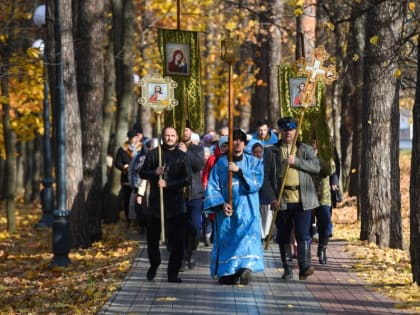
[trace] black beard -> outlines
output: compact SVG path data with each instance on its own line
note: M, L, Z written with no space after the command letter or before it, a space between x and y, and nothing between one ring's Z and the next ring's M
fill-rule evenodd
M177 145L176 143L172 145L167 145L169 144L165 143L164 142L163 147L168 150L173 150Z

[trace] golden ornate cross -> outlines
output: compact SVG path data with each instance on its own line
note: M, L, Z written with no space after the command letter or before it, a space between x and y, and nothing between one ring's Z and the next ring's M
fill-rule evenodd
M310 106L313 102L313 98L315 91L315 86L317 81L320 80L326 84L330 84L337 79L337 73L334 65L330 65L327 67L323 67L323 62L328 59L329 55L328 54L323 46L319 46L314 50L313 55L312 63L310 65L306 65L305 57L300 58L296 63L297 71L298 75L306 75L307 77L304 90L300 102L303 107Z

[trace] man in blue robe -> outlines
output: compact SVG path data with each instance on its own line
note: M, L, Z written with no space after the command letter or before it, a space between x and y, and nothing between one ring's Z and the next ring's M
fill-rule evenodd
M239 280L241 284L247 285L251 279L251 272L264 271L263 252L261 241L261 221L259 209L259 199L258 194L263 182L264 174L262 161L244 151L246 143L246 133L240 129L234 129L233 134L233 161L229 162L226 154L220 156L211 171L205 195L204 208L207 213L215 212L214 237L210 270L212 276L219 276L219 284L236 284ZM232 181L232 206L228 202L228 171L233 172Z

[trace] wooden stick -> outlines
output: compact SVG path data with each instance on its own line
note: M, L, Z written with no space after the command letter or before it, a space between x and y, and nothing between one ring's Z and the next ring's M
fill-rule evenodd
M177 0L177 30L180 30L180 22L181 16L180 18L181 14L180 3L181 0Z
M233 161L233 119L233 86L232 77L233 69L233 65L231 62L229 65L229 98L228 102L229 108L228 129L229 127L228 140L228 161L229 163ZM228 202L232 207L233 209L233 195L232 188L233 176L233 172L229 170L228 179Z
M166 239L165 230L165 220L164 205L163 192L163 188L159 186L160 206L161 230L161 242L165 244L165 237ZM161 140L162 136L161 135L161 113L162 112L158 111L156 112L157 118L157 127L159 136L158 137L158 159L159 167L163 166L162 165L162 157ZM164 177L161 175L159 175L159 180L160 180Z
M296 130L296 133L292 143L291 151L290 155L294 155L296 150L296 145L299 134L303 121L304 114L306 109L307 108L303 107L300 116ZM278 197L277 201L280 210L281 205L281 202L285 186L286 178L288 172L290 168L290 164L287 164L282 178L282 182ZM265 248L265 250L267 250L269 246L271 241L274 228L277 215L277 214L279 210L275 210L273 214L273 220L272 220L269 233L266 239Z

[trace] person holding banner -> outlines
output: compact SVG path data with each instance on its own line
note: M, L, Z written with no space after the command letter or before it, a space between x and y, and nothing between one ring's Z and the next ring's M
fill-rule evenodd
M221 155L211 170L205 195L204 206L206 213L215 213L215 217L213 235L214 235L210 269L212 276L218 276L219 284L235 284L239 281L243 285L247 285L251 280L252 272L264 271L263 251L261 240L261 223L258 194L263 182L263 165L261 160L244 151L247 137L246 133L240 129L234 129L233 134L233 161L229 163L227 155ZM229 171L233 172L232 183L232 200L230 205L228 198L228 181Z
M312 210L319 206L317 195L312 177L320 172L320 163L311 146L298 141L296 153L292 154L291 149L296 133L298 122L294 117L284 117L278 121L281 137L278 143L265 149L264 156L264 175L263 192L271 202L271 208L278 212L276 219L277 234L276 239L279 244L281 259L284 270L283 279L292 279L293 271L291 247L291 233L293 226L298 246L299 279L304 280L314 272L311 262L310 248L311 240L310 231ZM278 200L278 196L283 180L285 185L281 200ZM283 173L288 169L287 175Z
M191 183L191 168L186 154L178 149L178 138L177 131L172 127L165 127L162 132L162 138L163 144L161 148L162 154L162 161L159 161L159 148L153 149L147 153L144 163L139 172L140 178L149 180L150 186L149 205L145 213L147 217L147 226L146 230L148 255L150 263L150 267L147 272L147 280L154 280L157 270L161 262L161 256L159 248L159 242L161 234L160 201L160 188L163 188L164 217L167 239L167 247L170 251L167 273L168 282L178 283L182 282L178 275L184 256L185 229L186 223L186 209L184 198L183 189Z

